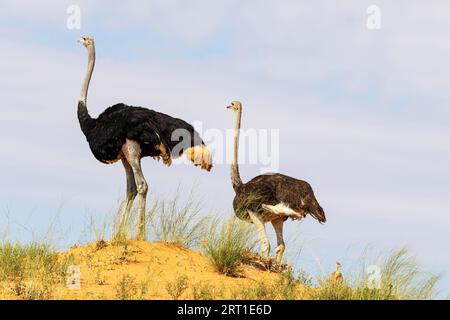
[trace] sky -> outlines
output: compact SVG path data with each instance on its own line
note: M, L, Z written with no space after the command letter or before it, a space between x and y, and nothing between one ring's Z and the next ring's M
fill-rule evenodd
M446 297L450 292L450 197L450 26L448 1L315 1L184 1L168 0L123 2L79 1L1 1L0 8L0 95L2 103L0 121L0 173L0 231L15 240L28 241L46 232L56 223L60 231L59 240L67 246L82 240L90 220L104 221L115 211L125 192L125 176L121 164L103 165L93 158L77 121L76 108L87 59L86 50L75 41L85 34L95 37L97 59L89 94L88 108L93 117L117 102L149 107L196 124L207 134L229 132L234 126L234 115L224 107L234 100L243 101L243 130L278 132L273 154L277 171L310 182L327 216L327 224L321 225L311 218L285 224L289 252L302 251L297 263L311 273L331 272L337 259L350 270L356 256L368 246L379 253L406 246L426 269L443 274L440 289ZM178 188L186 191L194 188L206 211L225 217L231 216L233 195L229 175L229 163L220 157L210 174L180 162L168 168L150 158L142 162L150 190L149 204L156 197L171 198ZM267 165L260 158L249 164L242 158L241 173L244 182L263 172ZM67 7L77 4L81 11L81 29L69 29ZM367 8L375 3L380 9L380 29L369 29ZM231 144L226 144L221 153L231 155ZM244 155L250 151L244 144L240 149Z

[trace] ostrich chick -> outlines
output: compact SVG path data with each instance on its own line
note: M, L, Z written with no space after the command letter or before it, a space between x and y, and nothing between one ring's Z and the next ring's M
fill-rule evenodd
M335 266L335 270L331 275L329 279L330 281L331 282L335 284L342 284L344 279L342 273L340 272L341 266L340 262L336 262Z

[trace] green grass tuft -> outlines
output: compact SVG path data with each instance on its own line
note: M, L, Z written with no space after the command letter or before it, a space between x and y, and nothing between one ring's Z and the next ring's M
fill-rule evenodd
M245 254L253 250L256 244L254 231L249 224L241 221L234 217L221 224L216 220L212 221L208 232L205 236L205 239L203 245L203 250L210 259L217 271L226 275L231 276L236 275L238 267L243 261L245 257Z
M180 275L175 278L173 282L168 282L166 285L166 289L168 293L172 298L174 300L179 300L185 291L188 289L189 285L189 281L187 277L183 275Z
M184 204L180 205L180 201L177 194L172 201L159 201L157 206L155 206L151 214L153 218L151 221L150 236L155 240L170 243L176 243L188 248L192 248L196 246L203 235L206 221L206 218L200 218L201 208L200 203L193 200L192 195L188 198Z
M369 286L369 275L363 270L360 275L352 279L347 279L341 284L333 283L323 279L319 288L313 290L312 295L312 299L325 300L413 300L418 299L422 300L433 299L436 295L436 285L440 277L423 271L417 263L415 259L409 255L406 249L401 249L393 252L385 258L372 264L380 266L380 278L379 285L374 287Z
M46 244L36 243L32 243L25 245L7 242L0 245L0 282L9 288L11 292L24 299L48 299L51 294L50 287L57 283L64 283L67 269L71 262L69 258L62 258Z
M195 300L212 300L217 299L222 297L221 292L213 286L205 282L200 281L193 284L191 288L192 292L192 298Z
M300 284L299 280L295 279L291 271L280 273L277 280L270 282L261 280L249 286L239 287L232 291L231 295L231 299L246 300L293 300L301 298L300 293L298 290Z

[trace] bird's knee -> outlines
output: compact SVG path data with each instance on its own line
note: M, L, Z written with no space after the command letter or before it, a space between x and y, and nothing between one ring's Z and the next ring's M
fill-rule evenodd
M146 182L144 181L142 181L137 187L137 193L141 195L146 195L148 191L148 186Z

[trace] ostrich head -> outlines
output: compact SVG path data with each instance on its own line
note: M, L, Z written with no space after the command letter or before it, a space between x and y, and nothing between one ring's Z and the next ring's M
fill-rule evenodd
M87 48L94 46L94 39L88 36L84 36L82 37L77 41Z
M227 105L227 108L232 110L236 112L241 110L242 106L241 102L237 101L233 101L228 107Z
M338 261L337 260L335 267L337 272L338 271L339 271L341 267L341 263Z

